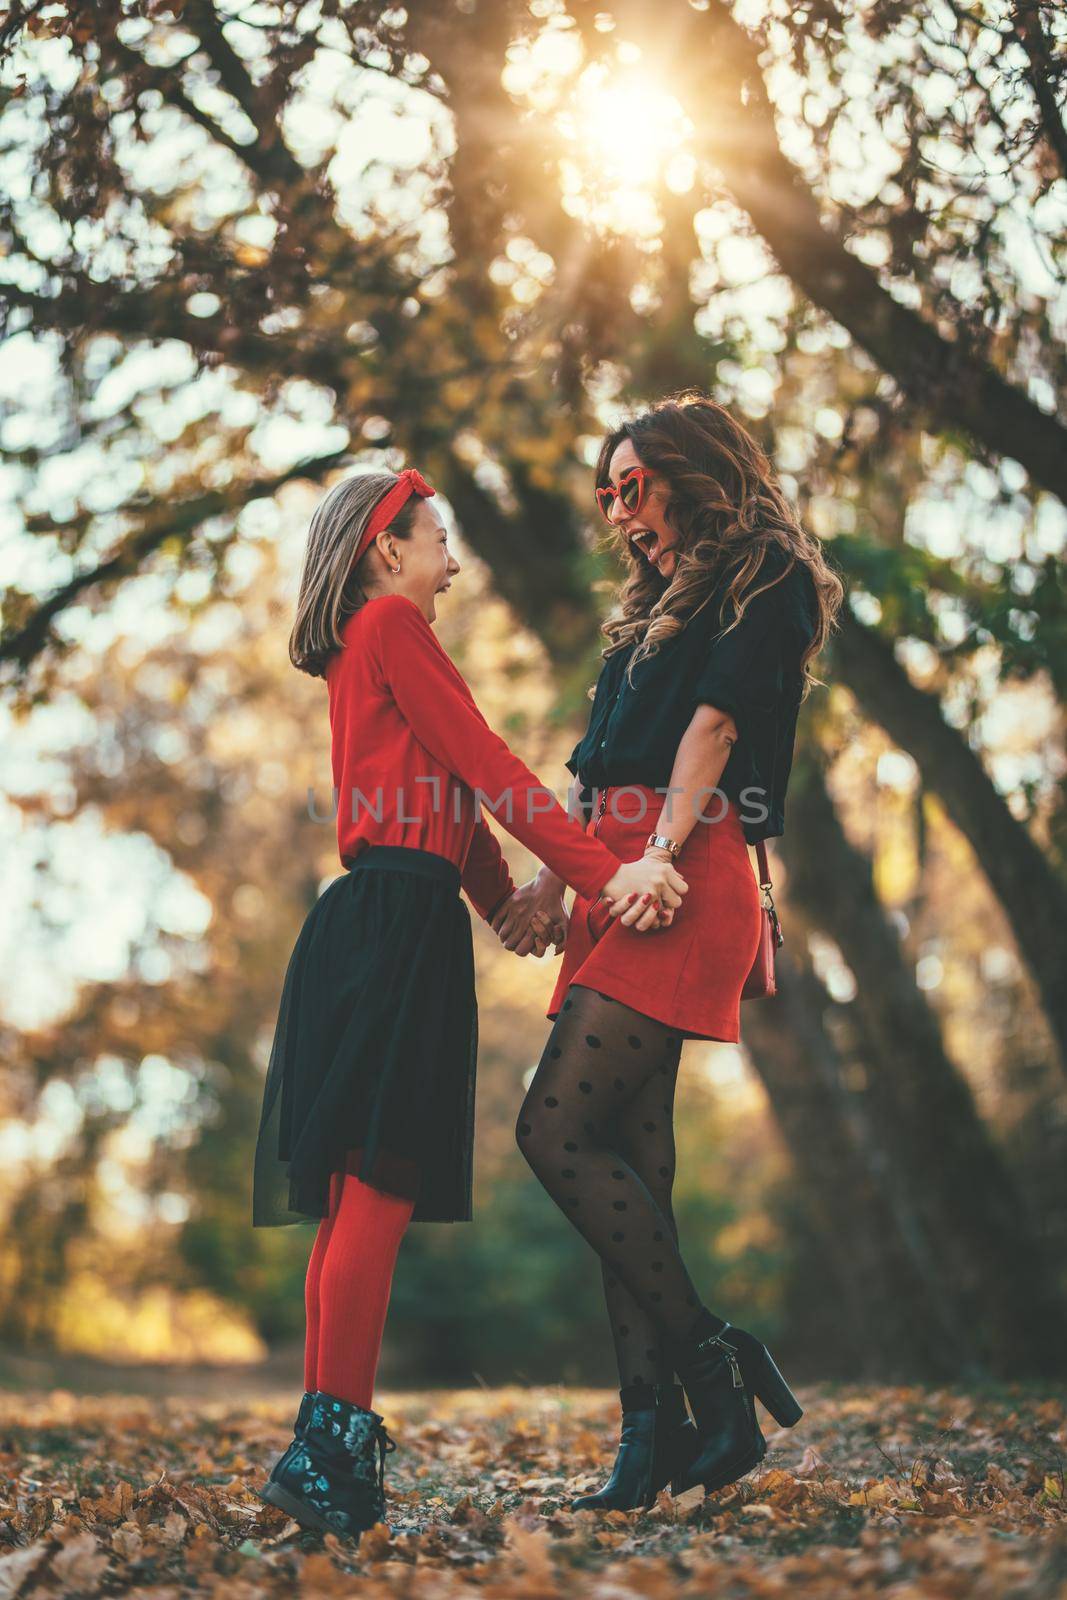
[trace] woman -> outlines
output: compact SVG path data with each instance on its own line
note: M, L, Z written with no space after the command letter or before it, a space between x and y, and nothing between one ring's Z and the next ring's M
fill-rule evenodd
M601 841L588 838L483 720L463 679L433 634L437 599L460 571L425 479L412 471L351 476L327 493L313 517L289 655L298 669L327 680L339 851L346 873L329 884L306 917L285 974L255 1153L252 1204L253 1227L316 1220L319 1224L306 1278L305 1391L290 1444L260 1495L307 1526L357 1537L383 1515L383 1461L391 1442L370 1402L396 1256L408 1222L469 1220L477 1027L470 918L458 894L461 886L486 920L514 887L494 835L479 814L479 792L494 797L503 825L579 891L603 895L633 932L646 927L651 899L677 907L687 885L671 864L652 860L625 864Z
M544 1187L598 1254L620 1374L623 1434L615 1469L603 1490L575 1500L575 1508L650 1505L662 1486L720 1488L756 1465L766 1451L751 1397L757 1395L782 1425L794 1425L802 1413L763 1343L703 1307L679 1251L670 1202L674 1171L673 1100L683 1039L738 1040L739 999L758 946L761 902L746 846L781 832L799 706L813 680L809 665L827 640L843 589L786 502L757 443L724 409L702 396L683 396L657 406L607 437L597 467L597 496L629 569L615 614L604 626L608 641L587 731L568 763L590 813L586 829L625 860L676 861L691 890L682 908L668 912L650 940L638 940L579 890L572 907L561 970L547 1014L555 1023L517 1121L518 1145ZM559 928L564 918L559 878L547 867L499 908L492 922L507 944L526 918Z

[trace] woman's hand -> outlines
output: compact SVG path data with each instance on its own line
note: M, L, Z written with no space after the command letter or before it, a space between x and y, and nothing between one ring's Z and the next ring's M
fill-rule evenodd
M638 861L623 864L602 889L601 898L612 901L609 915L641 932L666 924L661 921L661 912L668 911L671 920L689 887L686 881L669 860L660 859L665 852L657 851L646 854Z
M565 944L568 919L562 896L563 884L554 875L539 873L527 883L516 889L498 910L490 923L506 948L522 956L530 954L543 955L551 944L559 954Z
M645 858L650 856L673 865L675 860L670 851L658 846L647 846L644 854ZM673 922L676 907L667 907L661 904L659 912L658 924L653 924L653 928L657 927L662 928L669 926Z

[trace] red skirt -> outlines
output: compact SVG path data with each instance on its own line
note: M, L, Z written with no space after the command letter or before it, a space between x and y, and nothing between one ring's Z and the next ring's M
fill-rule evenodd
M610 919L599 940L588 922L592 902L577 893L572 909L561 967L546 1016L554 1020L572 983L589 987L681 1032L685 1037L738 1042L740 994L756 955L760 934L760 893L735 803L716 794L684 844L676 863L689 888L669 927L641 933ZM598 820L594 813L587 826L624 862L640 858L663 804L663 794L639 784L603 789L607 807ZM601 907L595 931L605 922Z

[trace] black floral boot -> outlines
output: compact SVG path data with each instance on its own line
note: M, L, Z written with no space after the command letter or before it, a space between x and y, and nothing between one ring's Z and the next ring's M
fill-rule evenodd
M619 1449L610 1478L599 1491L572 1500L571 1510L604 1510L650 1508L669 1480L682 1478L700 1450L700 1438L687 1412L683 1390L675 1385L655 1387L639 1385L621 1389L622 1423ZM654 1403L648 1404L650 1394Z
M766 1442L757 1421L753 1396L758 1397L781 1426L793 1426L804 1413L764 1344L750 1334L726 1322L715 1334L695 1337L677 1350L676 1363L700 1437L700 1449L673 1489L678 1494L701 1483L709 1493L734 1482L758 1465L766 1453Z
M332 1531L357 1541L363 1532L384 1519L384 1456L396 1448L379 1414L321 1391L315 1392L303 1438L284 1467L279 1461L277 1475L259 1493L262 1500L283 1510L303 1525L323 1532Z
M269 1475L268 1482L277 1481L280 1475L287 1467L294 1453L303 1443L304 1435L310 1416L314 1395L312 1391L305 1391L300 1403L293 1431L294 1437L284 1452L275 1463Z

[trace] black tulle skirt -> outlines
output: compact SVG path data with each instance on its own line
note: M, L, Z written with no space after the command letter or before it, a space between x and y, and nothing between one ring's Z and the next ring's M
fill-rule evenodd
M383 1191L416 1197L412 1221L470 1221L477 1042L477 1017L471 925L456 865L438 854L405 847L373 846L323 892L303 923L286 970L268 1068L253 1167L252 1225L266 1227L326 1217L331 1174L344 1169Z

